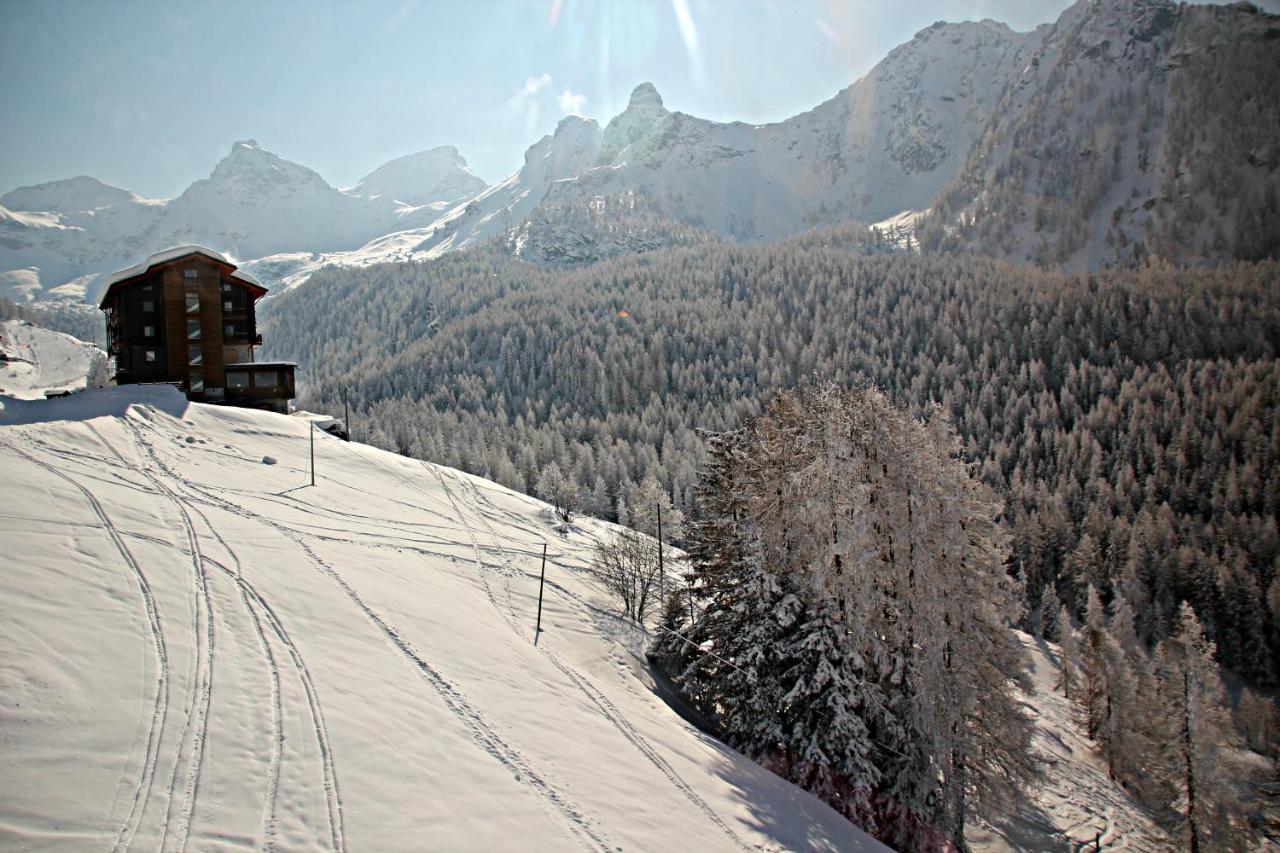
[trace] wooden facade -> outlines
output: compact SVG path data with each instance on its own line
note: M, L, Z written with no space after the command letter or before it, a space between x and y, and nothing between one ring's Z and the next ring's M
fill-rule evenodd
M254 358L262 340L256 329L255 302L268 291L220 254L194 245L157 253L141 264L109 276L100 306L106 314L109 352L116 360L116 384L160 382L179 385L191 400L287 411L288 400L294 396L294 364L279 362L260 364Z

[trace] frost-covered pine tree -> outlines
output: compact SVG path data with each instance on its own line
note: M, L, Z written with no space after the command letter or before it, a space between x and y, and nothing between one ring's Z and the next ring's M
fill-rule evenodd
M793 763L788 776L827 802L840 802L873 790L880 781L880 773L873 763L870 729L865 720L876 718L879 710L866 704L869 695L877 693L866 681L865 661L842 642L844 628L835 602L825 599L814 604L812 616L800 624L781 653L787 667L781 679L789 689L781 698L783 713L783 744Z
M654 653L678 659L678 680L703 708L712 709L745 750L809 787L847 814L865 816L867 799L856 792L872 786L877 833L911 847L929 822L959 844L969 810L1014 791L1027 780L1030 725L1015 695L1023 680L1024 653L1012 630L1020 592L1005 570L1006 540L996 520L999 505L958 458L958 446L947 420L937 410L918 422L878 392L824 386L777 394L760 416L712 443L699 496L704 513L688 535L697 592L706 605L686 643L661 640Z
M1051 587L1047 584L1042 588L1039 605L1038 632L1040 637L1051 642L1058 640L1058 612L1061 605Z
M1184 816L1188 848L1193 853L1206 849L1228 849L1232 839L1233 785L1222 760L1222 753L1230 738L1230 726L1224 702L1224 690L1215 657L1214 644L1208 640L1192 607L1184 602L1179 609L1173 632L1158 648L1155 667L1163 701L1169 711L1170 727L1166 744L1164 770L1179 799L1175 804Z
M673 504L671 497L658 481L649 476L643 481L628 488L620 503L626 506L620 509L620 517L625 514L628 525L637 531L656 538L658 534L658 510L661 510L662 533L664 543L679 542L683 536L684 520L683 512Z
M1089 738L1101 743L1106 738L1108 725L1111 714L1111 697L1108 671L1110 662L1107 645L1110 640L1107 631L1105 612L1096 590L1091 584L1086 591L1085 619L1080 632L1079 685L1073 697L1078 718Z
M571 480L566 479L556 461L551 461L542 471L538 478L536 490L541 499L551 504L562 521L569 522L578 505L577 487Z
M1073 690L1078 681L1081 663L1079 641L1068 610L1065 606L1061 606L1058 616L1058 628L1060 652L1060 670L1056 686L1063 691L1064 698L1072 699Z

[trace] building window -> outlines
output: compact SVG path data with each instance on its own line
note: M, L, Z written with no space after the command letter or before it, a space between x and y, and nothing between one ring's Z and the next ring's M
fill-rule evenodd
M184 272L184 279L196 279L198 274L196 269L186 269Z
M233 311L233 304L231 300L227 300L223 302L224 311L229 312Z
M189 388L191 392L203 393L204 388L204 381L202 372L196 372L190 373Z
M188 319L187 324L187 334L188 340L201 340L201 323L199 319Z
M227 282L222 282L221 287L222 292L227 293L231 292L231 285Z
M238 372L228 371L226 377L227 387L232 388L249 388L249 375L245 372Z
M142 310L145 312L154 312L155 309L154 302L150 300L144 300L142 303Z
M198 293L186 293L186 310L188 314L198 313L200 309L200 299Z
M145 360L148 362L156 362L156 354L155 350L145 350Z
M210 401L220 401L224 399L224 388L211 386L205 389L206 399Z
M202 347L198 345L188 347L189 356L188 363L193 366L198 366L203 364L203 356Z
M255 388L275 388L278 384L278 372L273 370L268 371L258 371L253 374L253 383Z
M143 333L145 337L155 337L155 330L154 326L150 325L145 325L144 328Z

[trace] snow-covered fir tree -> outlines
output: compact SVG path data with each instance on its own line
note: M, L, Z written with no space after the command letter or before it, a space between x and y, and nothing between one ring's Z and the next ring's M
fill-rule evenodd
M1029 778L1029 723L1015 696L1026 663L1012 629L1020 593L1003 569L1007 543L995 520L998 505L958 459L954 433L939 410L918 421L878 392L821 385L775 395L761 416L713 441L699 496L703 513L688 534L697 592L704 605L687 641L667 635L654 649L690 696L716 717L734 743L898 845L928 847L929 824L951 839L961 840L968 812L1014 792Z

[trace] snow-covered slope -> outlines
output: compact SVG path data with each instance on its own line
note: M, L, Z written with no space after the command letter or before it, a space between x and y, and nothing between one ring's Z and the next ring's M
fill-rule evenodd
M0 395L23 400L42 399L46 392L70 392L82 390L95 361L105 362L106 354L96 347L65 334L45 329L22 320L0 320Z
M1104 849L1152 853L1179 849L1173 840L1129 794L1109 778L1104 762L1073 720L1070 704L1056 688L1060 670L1058 646L1020 633L1030 659L1034 695L1027 697L1036 725L1032 748L1042 768L1042 777L1018 812L978 823L970 828L965 837L975 849L998 851L1049 850L1092 850L1099 840Z
M1 846L13 848L229 848L410 850L881 849L825 806L689 726L656 696L641 654L642 638L615 617L588 567L593 539L609 526L586 519L559 533L544 504L468 475L317 434L315 487L307 486L307 423L300 418L190 403L173 391L134 386L32 403L5 400L0 425L6 500L0 512L0 597L6 602L0 624ZM542 634L534 640L542 543L549 545Z
M276 293L306 281L314 271L326 266L358 266L406 260L424 260L506 234L522 224L546 197L552 184L577 176L596 163L602 133L596 121L571 115L561 120L553 134L544 137L528 149L521 170L450 209L426 226L397 231L375 239L356 250L320 254L290 253L261 258L244 266L261 280L274 282Z
M442 146L392 160L365 176L350 192L362 196L385 196L410 206L419 206L452 201L478 193L486 187L485 182L473 173L456 147Z

